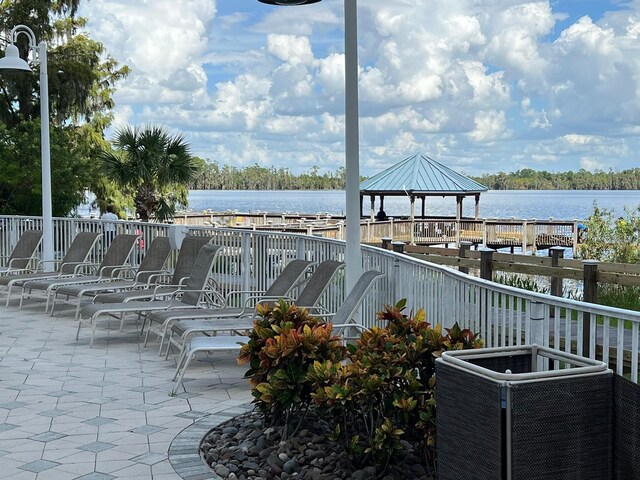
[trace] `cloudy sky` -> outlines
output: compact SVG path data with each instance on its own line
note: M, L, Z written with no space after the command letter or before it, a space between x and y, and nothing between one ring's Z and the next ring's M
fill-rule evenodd
M530 168L553 171L637 168L640 143L640 0L562 0L542 1L498 0L358 0L359 27L361 174L371 175L418 151L461 172L475 174ZM313 167L333 171L344 164L344 75L343 0L327 0L308 6L278 7L247 0L86 0L80 12L89 18L88 30L117 60L130 66L133 74L117 90L116 125L155 123L185 134L197 156L239 166L256 164L286 167L296 173Z

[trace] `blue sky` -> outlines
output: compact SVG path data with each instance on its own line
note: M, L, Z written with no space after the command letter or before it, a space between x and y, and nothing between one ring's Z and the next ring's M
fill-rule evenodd
M552 171L636 168L640 141L640 0L565 0L539 1L499 0L359 0L361 173L369 176L419 151L463 173L476 174L529 168ZM302 171L315 166L332 172L344 164L343 0L326 0L310 6L276 7L249 0L156 0L145 2L122 0L93 0L83 3L81 13L89 18L88 30L117 60L130 66L133 74L118 88L115 125L155 123L184 134L198 156L240 167L256 163Z

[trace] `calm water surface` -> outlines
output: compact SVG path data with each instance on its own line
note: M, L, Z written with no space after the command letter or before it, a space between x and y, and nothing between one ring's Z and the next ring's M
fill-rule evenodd
M617 216L623 215L625 207L636 209L640 204L640 191L488 191L480 196L480 218L488 218L547 219L551 217L564 220L583 219L593 212L594 201L601 208L613 210ZM196 212L208 209L217 211L300 213L309 214L322 213L345 214L345 191L245 191L227 190L223 191L191 190L189 196L189 209ZM455 197L427 197L425 210L427 215L442 216L453 216L455 212ZM409 215L410 205L408 197L386 197L385 202L385 210L388 216L402 216ZM463 208L465 216L474 216L474 197L464 199ZM367 215L371 205L367 196L364 202L364 210ZM421 212L421 200L416 202L416 214ZM379 199L376 199L376 210L379 206Z

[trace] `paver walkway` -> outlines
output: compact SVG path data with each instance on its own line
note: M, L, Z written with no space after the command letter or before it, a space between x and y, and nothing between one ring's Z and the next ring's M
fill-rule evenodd
M33 301L20 312L16 307L0 308L0 477L4 480L54 480L81 479L85 480L136 479L171 480L179 478L168 460L168 448L176 436L187 427L207 415L245 404L251 400L249 387L242 377L246 367L237 365L233 354L221 352L193 365L188 372L185 386L177 396L170 396L174 363L158 356L155 342L144 349L130 323L121 334L118 321L110 322L109 331L100 330L93 348L89 348L89 329L82 330L79 342L74 341L76 325L70 308L51 317L42 313L44 305Z

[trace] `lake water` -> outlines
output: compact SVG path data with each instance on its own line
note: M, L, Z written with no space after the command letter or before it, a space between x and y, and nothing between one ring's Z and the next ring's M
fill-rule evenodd
M624 207L635 209L640 205L640 191L516 191L488 191L480 196L480 218L547 219L551 217L562 220L585 219L593 212L594 201L601 208L613 210L616 216L624 215ZM299 213L310 214L320 213L345 214L345 191L279 191L191 190L189 196L189 209L194 212L210 209L216 211ZM427 216L455 216L455 197L427 197L425 211ZM408 197L385 197L385 210L388 216L408 216L410 212L410 203ZM463 203L463 215L474 217L474 197L467 197ZM370 207L369 197L364 198L364 214L368 215ZM416 200L416 215L421 212L421 200ZM379 206L379 199L376 199L376 211Z

